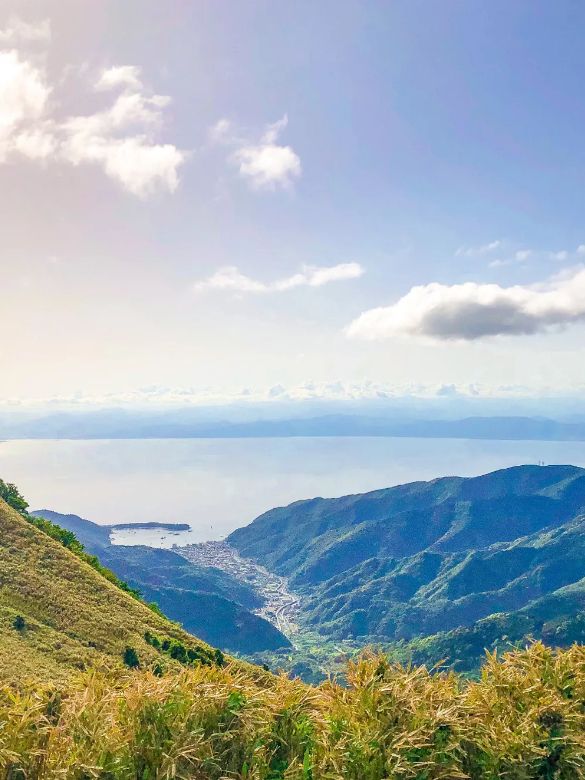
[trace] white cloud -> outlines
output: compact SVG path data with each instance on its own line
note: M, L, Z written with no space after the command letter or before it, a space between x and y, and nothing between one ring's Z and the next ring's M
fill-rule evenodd
M581 255L585 254L585 244L582 244L578 246L576 251L577 253L577 254Z
M0 44L5 45L15 45L21 43L33 43L37 42L46 43L51 39L51 29L49 20L44 20L37 23L28 23L18 17L14 16L10 18L7 28L0 30Z
M524 250L520 250L516 251L514 256L517 261L521 262L525 261L532 255L532 251L529 249L522 249Z
M585 269L581 267L568 274L555 277L540 285L502 287L495 284L466 283L449 286L437 283L414 287L395 304L366 311L349 325L345 332L351 337L373 340L400 336L423 337L445 341L470 341L497 335L526 335L549 331L585 319Z
M26 154L27 144L18 139L24 134L30 134L32 128L37 134L41 132L43 115L45 114L51 91L39 69L31 63L21 59L17 51L0 51L0 161L4 162L13 150Z
M97 90L105 90L114 89L120 87L138 90L142 89L141 73L141 69L136 66L124 65L126 66L116 66L103 70L95 85Z
M208 278L195 284L193 288L197 291L212 290L222 290L242 292L258 293L267 292L269 287L266 284L252 279L240 273L236 266L228 266L219 269Z
M86 163L96 163L101 165L108 176L117 181L127 190L141 197L146 197L161 189L174 192L178 185L178 170L187 156L173 144L155 144L151 135L162 123L162 110L169 102L169 97L156 95L150 97L128 89L118 96L109 109L90 115L70 118L63 125L64 138L62 148L62 157L75 165Z
M213 126L209 128L208 133L209 140L213 143L224 143L230 136L232 132L232 123L227 118L222 118L216 122Z
M234 159L239 165L239 172L241 176L249 179L253 189L267 189L272 190L278 187L290 188L294 178L301 176L301 166L300 159L291 147L272 144L265 144L257 146L249 146L239 149L234 155Z
M23 412L29 414L38 411L74 409L86 411L103 408L156 409L218 406L306 401L326 402L395 400L402 404L413 399L473 399L482 398L486 399L571 398L583 398L583 385L575 387L529 387L518 385L434 384L390 383L364 379L358 382L339 381L319 382L308 381L292 385L254 386L241 389L213 387L181 387L151 386L96 395L81 393L51 397L19 398L0 397L0 410L4 412Z
M23 156L34 161L66 162L73 165L92 164L100 166L106 175L130 192L140 197L146 197L160 190L171 192L176 190L179 180L179 170L188 155L173 144L156 142L156 135L163 124L164 112L170 102L170 97L147 93L141 82L139 67L126 65L113 67L102 72L95 85L95 90L122 89L109 107L91 114L56 120L50 105L52 90L41 67L12 49L0 52L0 164L16 156ZM48 34L46 26L36 27L12 20L10 30L0 33L0 40L14 39L47 40Z
M228 266L220 269L208 278L195 284L194 289L198 291L216 290L231 291L239 293L268 293L281 292L302 286L319 287L334 281L354 279L363 275L364 269L360 264L353 262L328 267L304 266L301 271L291 276L267 283L253 279L242 274L236 266Z
M34 161L41 161L50 159L56 152L58 148L58 144L52 128L52 124L49 122L43 126L23 131L15 135L12 142L12 150Z
M568 259L569 257L569 252L565 250L555 252L551 252L550 255L552 259L557 261L562 262Z
M464 256L468 257L484 255L496 250L501 247L502 242L499 240L495 240L483 245L472 247L461 246L456 250L455 255L458 256Z
M302 173L301 159L292 147L278 143L278 138L288 124L288 118L285 114L280 120L266 126L258 142L251 141L236 134L230 121L224 117L208 130L208 135L211 142L224 144L235 148L229 159L238 169L239 175L248 180L252 189L261 190L290 189L295 181Z

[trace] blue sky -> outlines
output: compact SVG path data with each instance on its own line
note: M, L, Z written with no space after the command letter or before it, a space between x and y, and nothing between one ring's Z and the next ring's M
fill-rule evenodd
M1 260L5 303L0 311L2 378L1 400L160 398L224 398L316 395L435 394L448 385L470 394L581 394L585 311L584 128L585 10L579 3L409 1L393 2L208 2L4 0L0 12L0 224L4 245Z

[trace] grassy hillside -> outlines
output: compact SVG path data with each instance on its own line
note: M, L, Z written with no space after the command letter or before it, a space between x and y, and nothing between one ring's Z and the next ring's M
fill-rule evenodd
M195 565L170 550L156 549L143 546L120 546L111 544L109 529L74 515L67 515L48 510L38 510L33 515L44 517L75 533L88 551L98 556L100 561L150 601L156 602L167 616L181 623L185 629L213 645L229 651L247 653L290 647L290 641L271 623L249 611L261 606L263 602L250 586L217 569Z
M484 649L508 641L519 641L530 635L563 645L583 638L579 621L572 620L585 608L585 471L571 466L532 467L522 466L467 480L455 477L411 484L339 499L316 499L273 510L228 537L231 544L276 572L290 577L292 585L304 595L304 624L329 640L356 639L362 642L407 643L415 658L431 661L446 657L460 662L465 668L477 663Z
M473 780L574 780L585 777L585 651L581 646L557 653L537 644L527 651L507 655L501 662L489 657L479 680L470 682L451 674L430 674L425 668L405 668L390 664L382 656L367 656L348 668L346 688L329 681L317 688L269 675L254 679L242 669L201 667L156 677L146 671L113 676L93 672L57 694L44 688L0 689L0 763L5 777L32 780L99 778L111 780L163 779L228 780L451 780L466 778Z
M126 647L135 649L142 666L161 661L161 653L144 639L147 632L196 648L213 658L213 650L150 609L147 605L121 589L60 543L29 523L16 511L0 499L0 661L0 678L4 680L22 680L30 676L61 680L80 670L93 666L109 668L121 667Z

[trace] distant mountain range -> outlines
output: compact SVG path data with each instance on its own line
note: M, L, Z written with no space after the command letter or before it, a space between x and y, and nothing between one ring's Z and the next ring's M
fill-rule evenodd
M447 657L463 668L474 668L485 648L533 636L561 645L585 638L585 470L571 466L520 466L473 478L449 477L335 499L318 498L265 512L250 525L231 534L227 541L240 552L290 580L291 586L304 596L304 623L329 639L358 638L363 643L374 641L407 643L415 660L436 661Z
M34 511L33 515L45 518L74 533L90 553L97 556L101 562L132 587L137 589L147 601L154 601L170 619L180 622L186 630L223 649L246 653L289 647L291 642L272 624L250 611L262 606L262 601L251 587L219 569L197 566L172 551L142 546L124 546L110 544L110 529L123 526L102 526L72 514L64 514L45 509Z
M328 414L317 416L239 421L216 419L202 419L190 410L152 413L112 410L89 412L62 412L29 418L9 416L0 417L0 439L69 439L228 438L358 436L511 440L585 441L585 421L578 419L563 421L539 417L509 416L472 416L461 419L410 419L404 415L372 416L361 414Z

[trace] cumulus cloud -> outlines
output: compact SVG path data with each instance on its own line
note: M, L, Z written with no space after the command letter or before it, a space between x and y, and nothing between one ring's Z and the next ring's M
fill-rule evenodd
M209 140L213 143L226 143L232 134L232 123L227 118L222 118L216 122L213 126L209 128L208 133Z
M103 70L98 79L95 85L97 90L106 90L120 87L129 88L133 90L142 90L141 69L136 66L124 65L126 66L116 66Z
M331 282L358 278L363 275L364 269L359 263L351 262L328 267L308 266L303 266L301 271L291 276L267 283L253 279L241 273L236 266L229 266L221 268L209 277L195 284L194 289L199 292L210 290L230 291L240 293L268 293L283 292L300 286L319 287Z
M569 252L566 250L561 250L556 252L551 252L550 256L554 260L561 262L566 261L569 257ZM576 252L579 253L579 247Z
M234 148L229 159L232 164L237 166L240 176L246 179L254 190L290 189L295 181L302 173L301 159L292 147L278 143L279 137L288 125L288 118L286 114L279 120L267 126L258 141L252 141L236 134L230 121L224 118L211 127L208 134L211 142L224 144Z
M96 163L102 166L107 175L118 182L127 190L141 197L146 197L159 189L174 192L178 185L178 169L185 159L185 153L171 144L159 144L154 142L153 133L161 125L163 109L170 103L170 97L144 94L139 77L140 69L130 66L121 66L104 71L96 83L97 89L123 87L123 91L108 109L88 115L69 118L62 125L63 136L62 153L64 159L75 165L83 163Z
M13 15L10 19L6 28L0 31L0 44L5 45L15 45L23 43L34 43L38 42L45 43L49 41L51 37L51 29L49 19L34 23L29 23Z
M462 246L457 249L455 253L456 256L464 256L468 257L485 255L500 248L503 243L499 240L495 240L480 246Z
M50 135L44 127L44 116L51 91L41 71L32 63L22 59L16 50L0 51L0 161L4 163L11 152L18 151L28 156L28 149L38 148L38 144L32 144L30 136L45 137ZM38 157L37 153L33 151L29 156Z
M0 51L0 164L16 156L22 156L34 161L66 162L73 165L92 164L100 166L106 175L130 192L140 197L146 197L159 190L173 192L178 186L180 168L187 155L173 144L156 142L156 136L163 124L164 112L170 102L170 97L149 93L142 84L140 68L128 65L116 66L102 71L93 86L96 91L119 90L109 107L86 115L57 120L50 100L53 90L42 67L16 49ZM8 29L0 33L0 44L22 40L46 40L49 34L45 25L37 28L14 20Z
M437 283L414 287L393 305L369 310L363 313L348 326L346 333L351 337L373 340L402 336L420 337L443 341L471 341L498 335L528 335L550 331L585 319L585 269L582 267L538 285L502 287L496 284L463 283L449 286Z
M532 250L528 249L523 249L515 252L514 258L519 262L523 262L527 260L532 254Z

